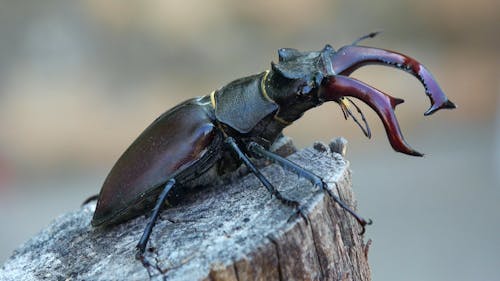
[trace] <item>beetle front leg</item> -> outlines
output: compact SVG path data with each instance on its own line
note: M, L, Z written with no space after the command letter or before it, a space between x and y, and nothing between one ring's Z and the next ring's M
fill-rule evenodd
M347 205L329 189L327 185L322 178L307 170L293 162L277 154L270 152L260 145L252 141L248 146L248 150L256 156L265 158L279 165L285 169L297 175L310 181L314 185L321 188L326 191L329 196L346 211L352 215L358 222L362 228L360 235L364 234L365 230L365 226L372 224L372 220L368 220L368 221L361 217Z
M302 207L298 201L292 200L285 197L274 187L256 167L239 147L235 140L231 137L226 138L226 142L229 146L238 156L243 162L251 171L261 182L265 186L268 191L284 204L288 206L293 206L296 210L299 215L303 217L307 224L308 218L304 212Z

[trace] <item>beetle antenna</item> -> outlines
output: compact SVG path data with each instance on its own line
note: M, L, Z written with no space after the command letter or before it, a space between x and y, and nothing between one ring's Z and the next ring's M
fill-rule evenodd
M366 39L374 38L376 36L381 33L382 33L382 30L378 30L373 32L372 32L363 36L362 36L354 41L351 45L353 46L358 44L360 42Z
M353 102L353 100L347 97L343 97L345 98L342 98L340 103L345 119L347 119L350 115L354 121L361 129L366 137L371 138L371 130L367 121L363 113L359 107ZM355 107L358 113L359 113L364 124L364 126L362 125L349 108L349 106L348 102L350 103ZM347 103L346 100L348 101Z
M364 127L360 125L360 124L354 116L355 115L351 115L354 120L363 131L366 137L371 138L371 130L367 121L367 120L364 115L360 108L353 102L353 100L348 97L347 98L353 105L356 109L357 111L360 115L365 126Z
M340 102L341 103L339 103L344 117L346 121L348 119L349 115L347 111L348 111L347 104L342 98Z

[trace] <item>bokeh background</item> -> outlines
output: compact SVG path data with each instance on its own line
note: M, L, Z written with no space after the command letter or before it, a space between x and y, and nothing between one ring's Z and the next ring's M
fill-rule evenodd
M317 140L327 141L335 136L344 136L349 140L348 155L353 170L354 186L359 203L360 213L375 220L365 236L374 240L369 255L374 280L491 280L499 278L500 263L498 238L500 229L500 109L499 92L500 2L496 0L456 1L450 0L392 1L257 0L244 2L227 0L205 1L123 1L115 0L65 1L61 0L29 1L0 0L0 262L4 261L20 243L24 242L58 215L78 208L87 196L97 193L109 169L124 150L147 125L165 110L190 97L204 95L234 79L268 69L279 47L294 47L302 50L321 49L327 42L338 48L371 31L383 29L385 33L362 44L396 50L417 58L431 70L449 97L460 107L456 110L440 112L430 117L422 117L429 103L418 80L399 70L377 66L364 67L352 76L407 101L396 110L407 141L426 155L423 159L392 152L378 117L368 107L363 106L373 131L373 138L367 141L353 122L344 120L337 104L327 104L308 113L286 131L301 148Z

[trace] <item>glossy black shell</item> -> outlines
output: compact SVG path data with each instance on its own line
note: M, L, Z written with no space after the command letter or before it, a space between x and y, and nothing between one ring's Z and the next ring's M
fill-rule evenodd
M96 210L93 217L92 226L99 226L116 224L141 214L154 202L163 184L169 179L175 177L179 179L181 183L190 179L210 166L207 162L215 162L221 146L222 137L213 122L213 110L210 104L206 99L199 98L189 100L167 111L158 118L147 128L141 134L122 155L116 163L107 177L100 192Z

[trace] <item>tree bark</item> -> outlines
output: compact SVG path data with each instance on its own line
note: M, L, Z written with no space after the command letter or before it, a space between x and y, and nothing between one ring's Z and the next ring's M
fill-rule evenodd
M16 250L0 270L0 280L142 280L150 278L156 280L370 280L370 271L367 259L368 246L358 234L361 229L355 220L330 199L326 193L276 165L269 165L260 170L285 196L300 201L306 208L308 223L301 217L288 218L295 212L272 197L252 174L236 178L229 184L210 187L194 192L178 206L163 210L151 237L146 256L151 265L147 270L135 257L135 247L148 219L143 216L111 228L97 229L91 227L90 222L96 202L87 204L77 211L65 214L54 220L49 226ZM338 152L345 152L345 146L338 140L329 146L318 143L291 155L289 159L323 177L330 189L350 206L355 205L351 187L351 177L347 161Z

